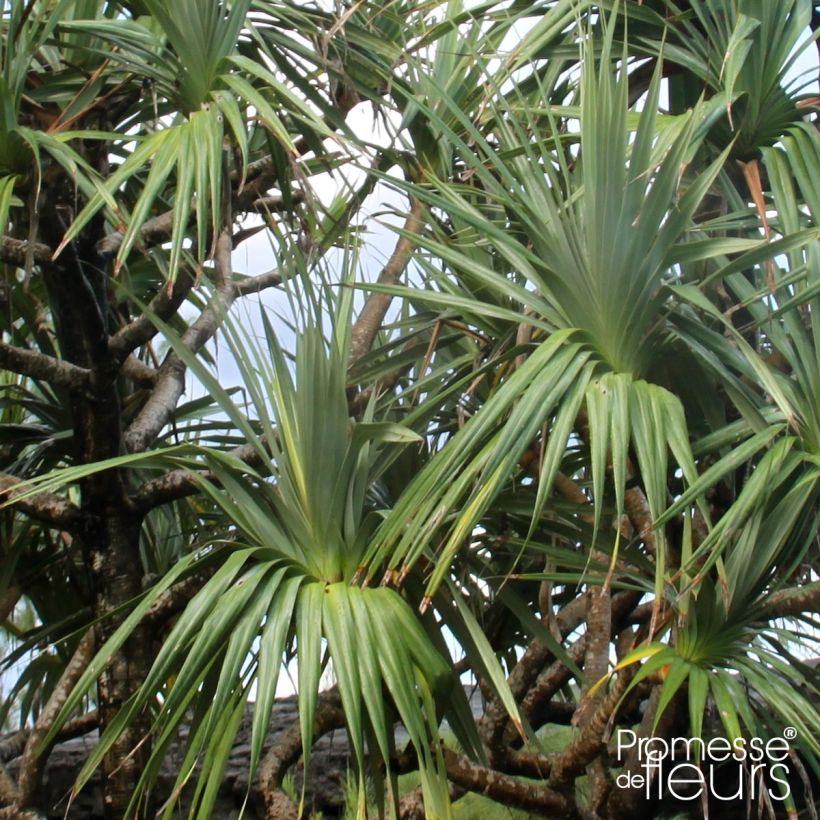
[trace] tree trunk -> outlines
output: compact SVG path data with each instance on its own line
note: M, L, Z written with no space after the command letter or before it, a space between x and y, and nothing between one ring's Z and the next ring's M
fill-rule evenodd
M88 465L124 454L120 388L116 375L118 370L108 346L107 272L94 247L105 226L93 223L76 242L71 244L55 265L43 269L63 358L94 373L90 388L72 392L71 408L76 462ZM143 569L140 552L141 517L130 502L125 475L120 470L107 470L87 477L81 483L82 511L86 522L79 533L83 554L91 572L90 604L97 622L97 647L101 647L118 625L120 619L110 614L142 593ZM101 730L107 729L127 699L144 680L150 665L152 640L145 627L138 628L122 649L112 657L98 684L98 706ZM146 739L147 722L138 720L115 742L103 763L105 818L123 819L150 747ZM72 200L66 201L65 193L50 191L43 201L41 223L46 241L56 247L66 226L65 212L71 213ZM148 816L144 808L137 816Z
M97 584L95 610L100 615L109 613L140 594L142 569L139 550L140 518L127 515L112 515L102 522L101 531L91 550L93 570ZM109 820L119 820L124 817L150 750L147 734L149 726L147 713L131 724L114 743L101 764L104 783L104 816ZM103 731L111 724L129 697L144 680L150 667L152 639L146 627L140 625L118 653L112 657L98 684L98 708ZM102 645L118 626L119 619L108 618L98 625L98 647ZM150 817L150 807L142 806L135 816Z

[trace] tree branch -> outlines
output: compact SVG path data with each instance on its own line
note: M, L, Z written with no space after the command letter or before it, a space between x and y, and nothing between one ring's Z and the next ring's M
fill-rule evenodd
M144 621L149 626L158 626L166 622L174 615L182 611L194 596L214 574L216 568L214 567L197 572L193 575L180 581L169 588L155 600L145 614Z
M664 713L659 717L657 727L655 722L663 686L657 685L651 691L644 714L637 732L638 737L642 739L651 736L665 738L670 736L675 719L678 701L677 696L672 699ZM630 786L614 789L609 794L606 815L613 817L625 817L634 816L645 802L645 789ZM629 751L623 761L623 771L628 777L627 783L632 783L631 775L640 770L645 759L645 749L642 744L637 743Z
M280 196L269 196L264 194L276 181L277 166L272 156L268 155L248 164L243 180L237 172L231 173L231 182L233 189L231 200L231 212L245 212L261 210L270 212L284 209L285 199ZM167 241L170 237L174 220L173 211L170 210L146 221L140 232L140 242L145 248ZM104 256L112 257L116 255L121 247L124 236L123 232L114 232L104 237L97 245L97 252ZM352 98L335 102L337 111L343 120L350 111L355 103ZM306 153L311 149L306 139L300 138L295 142L296 154L301 155ZM303 191L295 190L290 195L290 202L301 202L305 197ZM195 205L191 211L191 219L195 219ZM47 249L50 260L51 250Z
M108 349L115 362L121 362L132 352L152 339L158 331L153 321L152 315L166 321L174 316L195 283L195 277L187 268L181 267L170 293L164 286L158 291L148 304L148 310L117 331L108 341Z
M281 739L268 750L259 768L259 782L266 808L266 817L278 820L298 817L298 808L281 790L282 781L289 768L296 762L303 752L300 723L296 721L284 734ZM335 687L319 694L316 706L314 729L314 739L319 737L334 729L342 727L346 724L338 691Z
M370 350L392 300L392 296L384 293L372 292L368 297L364 306L353 326L351 336L348 369L354 367L366 353ZM396 284L409 263L414 246L414 242L410 237L401 235L390 258L380 273L377 282L381 284ZM411 203L411 208L403 227L405 233L419 235L423 227L422 215L425 209L420 201L413 199Z
M764 604L763 612L767 619L795 616L805 613L814 613L820 610L820 582L813 582L802 586L784 589L771 594Z
M201 488L195 476L191 471L184 469L177 469L142 484L131 496L134 507L139 513L145 513L158 506L198 493ZM228 451L231 456L252 466L259 463L259 455L256 449L250 445L243 445ZM214 477L210 471L203 471L200 476L213 481Z
M232 211L237 212L255 211L260 208L270 211L284 210L283 197L264 197L264 201L260 201L260 192L269 187L273 180L269 173L271 167L265 166L268 173L259 175L244 187L241 193L235 192L232 203ZM148 248L170 240L174 219L173 209L146 220L140 231L140 245ZM96 245L97 253L106 258L112 258L117 255L124 239L124 232L116 231L105 236ZM300 191L294 191L291 195L292 202L301 202L305 195ZM190 222L196 219L196 206L194 202L190 214Z
M26 742L21 761L18 782L19 793L18 804L23 809L34 808L36 804L36 796L48 756L48 749L42 748L42 742L57 718L72 690L93 657L95 642L95 631L92 627L83 636L41 713Z
M21 375L48 382L53 385L65 387L71 390L82 390L90 384L91 374L89 370L66 361L54 358L40 352L16 347L0 341L0 367Z
M442 748L448 779L454 783L470 791L482 794L507 806L568 819L576 814L573 802L544 784L522 781L489 768L473 763L467 758L447 748Z
M553 757L549 784L555 788L562 789L572 782L600 753L606 746L606 728L613 718L616 707L624 694L634 673L632 668L627 667L621 671L607 696L601 701L594 713L568 747Z
M140 452L150 444L170 420L183 393L186 367L183 361L175 352L170 352L160 369L156 385L148 401L123 435L128 452ZM217 241L214 258L217 292L199 316L182 336L181 342L192 352L197 352L217 331L235 297L231 274L231 235L229 227L224 227Z
M242 297L247 295L256 294L271 287L278 287L283 283L284 279L280 270L276 268L265 273L254 276L248 276L234 283L234 288L236 297Z
M99 713L95 709L85 714L66 722L56 735L55 744L78 737L84 736L99 726ZM0 763L5 763L13 760L23 754L26 744L32 733L32 728L22 729L0 738Z
M0 258L4 262L19 267L25 267L30 246L28 241L6 236L2 236L2 249L0 249ZM34 243L32 260L39 265L51 264L53 251L48 245L41 243Z
M20 484L21 480L14 476L2 473L0 477L0 502L5 495L4 504L15 507L22 512L38 521L57 528L70 530L83 522L85 517L82 511L71 502L59 496L48 493L39 493L21 498L16 496L25 494L26 490L15 490L16 485Z
M604 689L592 694L592 688L608 672L610 642L612 635L611 592L608 579L602 577L602 585L590 585L586 593L587 603L587 630L585 634L587 641L584 663L584 672L585 684L582 697L573 722L583 730L594 720L597 708L603 700ZM600 758L596 758L587 765L587 771L589 786L589 806L595 814L608 795L611 783L608 773ZM596 560L606 561L606 556L596 550L591 550L591 557ZM596 573L601 577L605 573Z
M123 363L119 373L134 382L137 386L151 389L155 386L159 376L159 371L151 366L144 363L133 355L129 355Z

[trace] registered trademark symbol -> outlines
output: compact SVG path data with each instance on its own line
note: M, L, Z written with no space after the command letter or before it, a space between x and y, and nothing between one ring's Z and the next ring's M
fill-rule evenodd
M784 737L789 740L795 739L797 735L797 730L793 727L786 727L783 732Z

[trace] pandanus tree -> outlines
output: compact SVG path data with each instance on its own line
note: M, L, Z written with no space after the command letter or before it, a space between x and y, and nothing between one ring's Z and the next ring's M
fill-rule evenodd
M76 778L75 795L103 768L106 817L211 816L240 725L249 716L248 782L270 818L308 814L306 795L285 788L287 771L331 728L348 732L355 816L447 817L487 811L465 792L541 816L651 817L666 809L663 782L651 795L638 783L648 755L637 741L616 756L619 729L642 741L723 737L735 745L790 734L788 794L757 789L764 811L807 811L820 750L816 703L817 517L820 416L817 93L794 74L814 45L817 17L808 1L716 0L621 2L352 3L33 0L3 5L0 213L4 227L0 429L3 505L2 616L14 646L5 659L3 719L20 725L0 743L0 811L14 817L48 809L39 785L56 741L99 729L99 739ZM378 196L387 199L396 244L374 282L367 263L368 215ZM271 716L283 665L294 663L299 725L271 746ZM273 269L255 276L239 272L242 244L265 236ZM158 789L159 772L182 743L170 793ZM464 694L467 681L480 688L483 711L476 717ZM328 179L337 180L335 197L319 196ZM378 129L354 120L366 108ZM416 790L402 777L418 770Z

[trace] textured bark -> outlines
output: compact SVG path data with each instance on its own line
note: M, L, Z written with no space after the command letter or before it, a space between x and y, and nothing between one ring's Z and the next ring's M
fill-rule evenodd
M601 689L595 694L590 694L590 689L607 674L609 663L609 648L612 630L611 605L610 592L606 585L589 587L586 594L587 610L586 650L584 657L584 666L585 684L583 697L576 719L577 725L583 727L595 711L604 694ZM596 552L593 557L603 561L606 557Z
M527 648L509 675L508 684L515 699L520 702L531 688L546 664L552 656L552 652L543 641L535 639ZM479 727L484 743L490 751L491 758L501 752L504 733L510 726L510 721L505 707L498 698L493 698L488 705ZM577 598L561 609L556 618L557 624L562 636L566 636L583 621L584 602L583 598Z
M141 519L129 502L125 474L118 470L104 470L80 481L83 523L76 531L77 541L91 573L91 606L97 619L96 640L100 646L118 625L109 615L141 593L142 564L139 547ZM101 218L75 243L70 243L58 263L42 269L63 356L69 362L101 374L111 374L118 370L108 346L105 272L100 270L94 247L94 227L101 227ZM120 399L115 380L101 377L86 391L74 393L71 407L76 461L81 464L99 462L119 455L124 451ZM126 699L144 679L151 662L151 637L144 628L137 629L129 642L113 658L98 684L99 719L103 728L109 725ZM144 745L138 754L127 756L143 738L145 724L138 720L120 737L102 763L105 777L105 815L111 820L123 818L146 750ZM44 203L42 225L46 241L57 246L64 226L61 214L67 204L49 200Z
M18 490L14 488L21 482L17 477L4 474L0 474L0 501L14 507L37 521L59 528L70 530L82 523L83 519L83 513L78 507L66 499L59 496L47 493L37 493L33 495L25 495L26 489Z
M354 367L371 348L392 300L392 296L374 291L368 297L364 306L352 328L351 335L348 368ZM409 262L414 245L413 240L408 236L401 235L390 258L378 276L378 283L392 285L397 283ZM419 234L423 227L422 215L424 211L423 206L418 200L412 200L411 208L403 227L404 232L408 234Z
M101 522L100 532L87 534L89 541L95 544L91 557L97 584L96 612L106 613L133 599L141 593L141 565L139 553L139 532L141 521L136 517L109 515ZM98 683L98 697L100 721L103 729L111 724L128 698L143 681L153 660L151 628L144 622L132 634L121 650L111 658ZM144 741L149 726L147 714L132 723L117 739L103 760L102 771L105 784L104 805L106 818L112 820L123 817L151 746ZM97 639L100 646L119 624L108 617L97 625Z
M584 663L585 685L582 699L574 720L577 726L584 730L593 721L596 709L601 705L605 692L602 688L594 694L590 693L593 686L608 673L609 661L609 651L612 634L611 592L607 580L603 579L601 586L592 586L587 592L587 643ZM586 766L589 783L589 802L591 810L596 813L607 797L611 784L607 771L600 757L597 757ZM606 556L593 550L592 559L606 562Z
M81 390L90 383L91 373L86 369L52 357L36 351L15 347L0 341L0 367L15 373L73 390Z
M259 781L266 809L266 817L272 819L296 817L298 813L296 805L284 793L281 788L283 779L288 770L302 754L303 750L300 725L296 721L280 740L272 746L261 763L259 773ZM320 737L333 729L344 727L345 721L338 690L334 689L320 694L317 702L314 726L314 737Z
M195 475L190 470L179 469L168 472L157 478L147 481L134 491L131 496L131 502L136 510L143 512L147 512L157 506L192 495L200 491L200 486ZM253 465L259 463L259 454L254 446L248 445L242 445L229 451L231 456L248 464ZM203 471L202 476L210 480L214 480L213 474L208 471Z
M644 789L630 787L614 789L610 792L606 808L607 816L615 818L624 817L633 817L640 818L653 816L654 806L645 800ZM661 686L655 686L651 693L637 734L639 738L658 737L669 737L676 716L676 697L669 705L654 731L653 727L661 694ZM628 753L623 763L623 771L631 776L640 770L644 762L638 753L639 745L637 744Z
M156 384L149 399L124 434L126 448L130 452L140 452L151 444L170 420L184 391L186 366L176 352L170 352L160 369ZM223 322L235 297L235 291L232 283L231 264L232 239L229 229L225 228L217 239L215 256L216 292L201 314L182 335L181 344L194 353L213 337Z
M44 708L41 712L33 729L27 737L21 759L17 802L20 809L24 810L36 808L40 789L43 770L47 757L46 750L42 744L72 690L92 658L95 644L93 628L83 636Z
M774 593L768 597L763 612L764 616L768 619L795 616L802 614L813 614L820 611L820 582L808 583L803 586L784 589Z
M549 784L557 790L564 790L573 785L574 779L585 771L587 766L605 749L607 740L605 734L607 727L612 720L615 709L624 694L633 674L629 668L622 671L607 695L599 704L596 710L566 749L553 757Z
M549 817L572 818L576 813L573 801L544 784L526 782L482 766L473 763L467 758L448 749L442 749L448 778L453 782L470 791L485 795L507 806L538 812Z
M32 247L28 241L7 236L3 236L0 246L0 258L4 262L19 267L25 267L28 255ZM32 261L39 265L46 265L50 263L52 258L52 248L42 243L34 243Z

